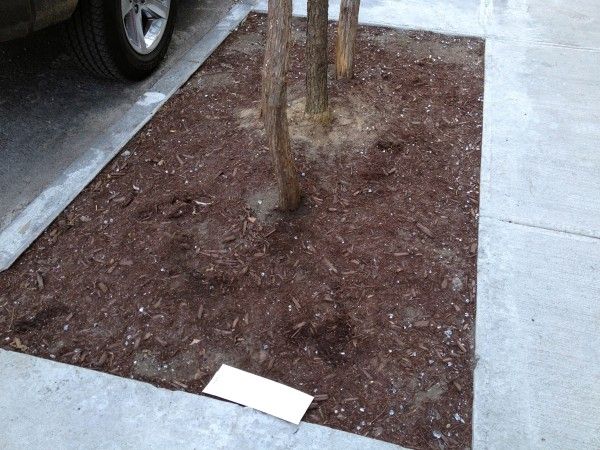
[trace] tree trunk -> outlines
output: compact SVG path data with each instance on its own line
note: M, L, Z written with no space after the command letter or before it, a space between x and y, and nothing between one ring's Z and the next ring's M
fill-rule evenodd
M291 150L287 114L287 91L286 80L289 56L289 49L291 34L292 0L268 0L268 30L263 71L263 115L268 144L271 151L279 190L279 208L286 210L294 210L300 205L300 189Z
M358 17L360 5L360 0L341 0L336 52L336 74L338 79L348 79L354 77L354 60L355 44L358 26Z
M327 115L328 111L328 97L327 82L328 62L327 47L328 43L327 39L328 35L328 0L308 0L308 19L306 53L307 70L306 83L306 103L305 112L310 115Z

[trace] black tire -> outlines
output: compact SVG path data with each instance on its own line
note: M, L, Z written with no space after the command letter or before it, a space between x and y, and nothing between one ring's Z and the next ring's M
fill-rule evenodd
M85 69L95 75L106 78L129 80L141 80L150 75L158 66L166 54L173 32L176 10L176 0L172 0L168 19L161 40L153 51L147 54L141 54L135 51L128 41L121 17L120 0L79 0L78 5L73 15L65 25L65 37L68 45L80 65Z

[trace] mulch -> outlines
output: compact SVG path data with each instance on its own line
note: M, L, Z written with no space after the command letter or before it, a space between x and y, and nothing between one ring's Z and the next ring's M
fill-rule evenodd
M468 448L471 440L473 348L483 77L483 41L475 39L361 26L358 39L356 77L350 81L329 81L333 120L326 125L313 123L303 115L304 76L303 59L305 21L295 19L289 94L292 141L304 197L302 207L294 213L279 212L270 159L259 115L260 77L266 17L252 14L10 269L0 275L0 343L2 347L198 394L222 362L281 382L317 396L305 420L416 448Z

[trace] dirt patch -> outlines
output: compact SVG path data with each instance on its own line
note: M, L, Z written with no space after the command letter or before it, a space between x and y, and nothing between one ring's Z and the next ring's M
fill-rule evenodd
M227 363L282 382L312 394L323 394L306 415L310 421L416 448L461 448L470 447L478 196L483 80L483 41L379 28L360 28L355 80L331 83L332 123L316 126L303 116L303 45L295 42L290 74L290 127L304 198L301 210L287 216L274 209L276 196L269 155L257 113L265 20L255 14L232 35L9 271L0 275L0 342L3 347L191 392L200 392L220 364ZM303 35L304 21L295 20L295 35Z

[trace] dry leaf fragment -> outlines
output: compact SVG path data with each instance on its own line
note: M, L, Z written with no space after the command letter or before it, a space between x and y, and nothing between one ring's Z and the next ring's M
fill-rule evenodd
M12 342L11 341L10 346L14 348L24 352L28 350L28 347L22 343L20 339L18 338L14 338Z

